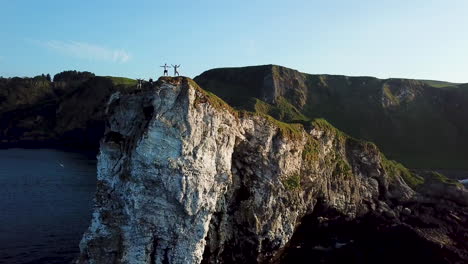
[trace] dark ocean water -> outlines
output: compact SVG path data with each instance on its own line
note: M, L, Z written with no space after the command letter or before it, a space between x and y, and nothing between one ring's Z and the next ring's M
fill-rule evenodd
M79 251L78 245L82 235L89 223L91 217L92 201L96 184L96 158L81 154L48 149L5 149L0 151L0 263L38 263L69 263Z

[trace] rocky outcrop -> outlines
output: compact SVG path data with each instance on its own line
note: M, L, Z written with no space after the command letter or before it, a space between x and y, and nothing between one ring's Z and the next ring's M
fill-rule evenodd
M420 81L413 80L393 79L389 79L383 83L382 88L382 107L387 108L397 107L403 104L408 104L412 102L416 97L421 95L425 89L426 89L430 86Z
M181 78L161 78L155 87L130 94L119 92L112 95L107 105L107 123L98 158L98 184L92 221L80 244L81 253L76 263L291 263L295 250L312 238L299 235L325 224L330 227L335 223L354 223L358 226L362 219L374 219L376 229L368 233L396 226L401 227L418 241L433 246L428 254L430 259L447 263L460 263L468 260L466 243L468 216L465 205L440 197L435 198L419 191L418 178L399 165L386 160L375 145L350 138L334 128L323 120L316 120L309 126L282 123L265 115L236 111L215 96L202 90L191 79ZM466 195L462 187L454 187L454 192ZM303 248L310 252L312 248Z
M286 98L296 105L302 108L306 102L307 96L307 75L292 69L270 65L263 66L255 66L239 68L233 68L215 69L209 70L196 77L195 81L222 98L232 105L237 106L243 105L242 99L253 97L258 98L270 104L275 104L281 96Z

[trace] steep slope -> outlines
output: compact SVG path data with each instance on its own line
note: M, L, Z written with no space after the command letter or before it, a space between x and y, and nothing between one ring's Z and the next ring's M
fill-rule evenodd
M390 157L414 168L467 168L468 150L468 140L465 136L468 132L468 86L432 81L423 81L403 79L391 79L383 80L371 77L351 77L331 75L311 75L275 65L266 65L253 67L214 69L203 73L194 80L204 88L216 94L238 109L264 111L283 121L307 121L316 118L324 118L338 128L355 137L373 141Z
M322 120L314 120L307 126L283 123L263 114L235 110L214 95L203 90L188 78L161 78L155 87L131 94L114 93L107 105L108 122L98 158L98 185L92 222L80 244L81 253L76 263L295 263L297 255L311 253L313 248L305 247L313 237L300 237L314 228L320 229L340 223L347 223L355 230L364 226L370 229L360 236L398 229L402 241L411 236L411 246L415 249L408 257L381 247L381 263L386 263L386 256L405 264L417 259L425 263L460 263L468 260L466 243L468 216L467 208L468 194L463 188L441 176L430 174L427 180L410 172L399 164L386 160L374 144L352 139Z

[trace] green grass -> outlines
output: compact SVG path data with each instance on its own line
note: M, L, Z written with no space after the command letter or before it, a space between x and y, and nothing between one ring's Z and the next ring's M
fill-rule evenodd
M299 174L295 174L293 175L292 175L283 180L283 185L284 185L286 189L291 190L301 189L301 178Z
M249 99L253 105L253 110L254 112L263 114L268 115L272 108L272 107L270 104L266 103L263 101L256 98L251 98Z
M448 185L457 186L461 186L463 185L456 180L450 179L443 175L443 174L436 172L432 171L425 175L425 180L429 182L439 182Z
M308 121L309 119L304 115L284 97L278 97L276 100L276 104L272 106L268 114L279 120L286 122L293 122Z
M312 162L318 160L319 154L319 142L310 136L308 136L308 138L303 150L302 155L302 159L308 162Z
M353 174L352 169L348 162L342 158L335 163L335 168L333 174L339 176L343 176L348 178L352 176Z
M137 85L137 80L132 79L123 77L105 76L107 78L111 79L114 85L130 86L134 86Z
M422 82L433 87L438 88L448 88L446 87L458 88L456 87L460 84L458 83L454 83L442 81L430 80L419 80Z
M190 79L187 80L189 80L189 84L198 92L197 96L195 100L195 104L203 103L208 102L214 107L217 109L221 109L226 110L233 114L236 118L239 114L238 112L220 98L211 92L206 90L202 89L197 83Z
M263 117L272 124L276 126L280 131L281 134L286 138L294 140L298 140L302 138L304 130L302 124L296 123L288 123L280 121L272 117L272 116L261 113L249 113L251 114L255 114Z
M347 140L353 140L361 142L363 140L359 140L355 139L337 128L331 124L326 120L322 118L315 118L314 120L309 123L313 126L311 127L316 127L323 131L324 131L333 135L342 143L343 143Z
M384 85L383 88L383 93L386 97L387 98L394 104L399 104L399 102L397 98L393 95L389 87L390 86Z
M395 178L399 176L406 182L406 184L414 190L416 190L425 182L423 178L421 176L414 174L411 172L405 167L402 164L392 160L388 160L387 158L382 155L382 164L386 172L391 178Z
M241 110L262 114L270 116L279 121L289 123L301 123L303 124L309 121L309 119L301 113L298 109L288 102L285 98L281 97L277 98L277 102L273 105L254 97L251 97L246 99L244 103L239 103L236 109Z
M334 133L338 131L337 129L326 120L322 118L315 118L311 123L313 127L316 127L322 130L326 131L330 131Z

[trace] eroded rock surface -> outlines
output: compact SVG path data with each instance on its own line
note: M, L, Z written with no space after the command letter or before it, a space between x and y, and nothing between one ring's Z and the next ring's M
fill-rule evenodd
M278 263L288 261L292 247L300 244L303 239L294 232L320 218L320 223L358 222L371 216L384 226L403 226L421 241L432 244L446 257L447 263L466 260L467 214L465 205L456 201L467 196L462 187L454 187L455 201L414 191L404 180L400 171L390 169L375 145L351 139L328 125L318 123L308 128L280 123L266 116L236 112L217 98L201 90L192 80L182 78L161 78L155 88L131 94L114 93L107 106L108 120L98 159L98 185L92 222L80 244L81 253L77 263ZM438 214L449 210L452 215L444 216Z

